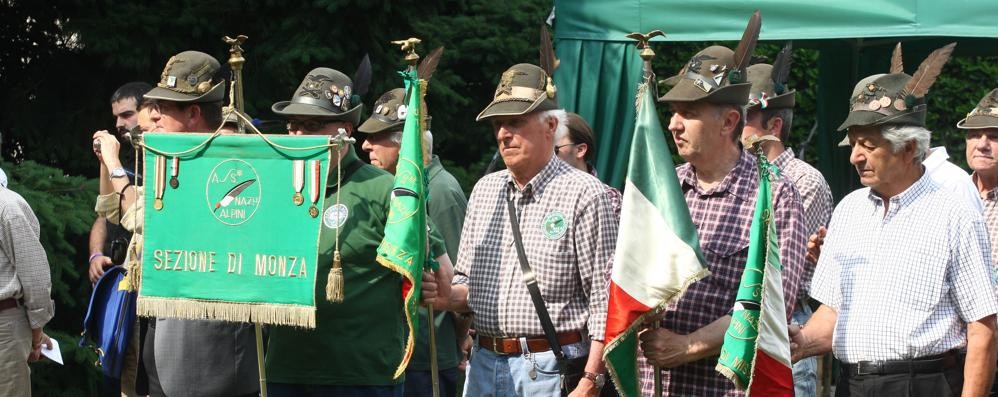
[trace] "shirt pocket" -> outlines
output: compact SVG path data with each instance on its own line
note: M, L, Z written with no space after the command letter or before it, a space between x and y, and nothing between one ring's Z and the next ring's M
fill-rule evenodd
M745 260L750 241L747 232L738 237L732 238L711 239L706 244L702 244L711 275L708 279L713 284L720 288L735 291L739 285L745 266Z
M942 246L923 246L912 248L911 255L903 259L899 259L891 268L896 269L894 275L886 275L887 280L899 276L905 279L898 282L888 282L896 291L896 295L907 301L912 309L928 313L934 312L943 300L943 294L949 289L946 274L948 266L949 256L947 250Z

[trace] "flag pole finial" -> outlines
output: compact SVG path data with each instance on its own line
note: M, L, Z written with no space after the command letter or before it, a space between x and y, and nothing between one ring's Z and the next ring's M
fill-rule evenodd
M666 36L661 30L653 30L645 34L635 32L628 34L626 37L637 41L637 48L641 50L639 56L644 60L644 77L648 79L652 78L653 74L651 66L651 61L654 57L655 53L650 44L651 39L658 36Z
M400 46L401 51L405 52L404 60L408 63L410 67L415 68L418 64L420 57L415 51L416 47L421 41L420 39L413 37L409 37L411 38L400 40L390 42Z

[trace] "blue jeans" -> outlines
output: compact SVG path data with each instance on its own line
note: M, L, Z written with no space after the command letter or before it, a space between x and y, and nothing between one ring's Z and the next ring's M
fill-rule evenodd
M543 396L561 396L561 378L555 357L552 351L514 355L500 355L475 345L469 366L467 378L465 383L464 396L469 397ZM569 359L587 355L589 351L589 340L563 346L562 350Z
M403 397L403 384L391 386L356 386L334 385L311 385L293 384L275 383L267 382L268 397Z
M796 397L812 397L816 395L816 381L817 357L813 356L801 360L793 365L793 374ZM799 302L797 307L792 316L792 323L799 325L805 324L812 315L812 311L806 302Z
M404 397L432 397L432 379L431 371L411 370L407 370L405 374L404 391L405 389ZM441 397L456 397L457 393L457 383L460 372L455 368L440 369L438 375L440 394Z

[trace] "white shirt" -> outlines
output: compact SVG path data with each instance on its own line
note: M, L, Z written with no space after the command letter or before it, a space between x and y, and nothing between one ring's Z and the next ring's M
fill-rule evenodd
M812 283L811 296L835 310L838 315L833 336L833 352L837 358L847 363L876 360L894 360L938 354L967 345L966 324L998 312L991 272L990 244L982 215L959 201L948 191L938 186L925 174L908 189L890 199L888 213L884 213L884 201L868 188L856 190L845 197L835 209Z
M983 212L983 204L981 200L980 195L974 183L967 172L958 166L948 161L949 157L945 147L935 147L930 149L928 156L924 159L922 164L926 167L926 173L929 174L933 181L944 189L952 192L954 196L966 199L972 207L980 212Z

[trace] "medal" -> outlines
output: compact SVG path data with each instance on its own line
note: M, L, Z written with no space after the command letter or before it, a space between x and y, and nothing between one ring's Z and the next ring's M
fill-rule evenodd
M163 202L162 198L165 190L165 178L166 158L162 155L157 155L155 159L154 179L154 204L153 206L156 211L160 211L163 207Z
M299 206L303 204L304 198L301 192L304 186L304 171L305 167L304 160L293 160L293 179L292 177L294 191L293 200L294 205Z
M169 182L171 188L176 189L179 187L178 175L179 173L179 158L175 156L176 157L172 157L171 178Z
M310 187L310 195L311 205L309 209L309 215L314 218L318 217L319 212L316 206L319 198L319 186L321 166L320 161L316 160L310 160L312 175Z

